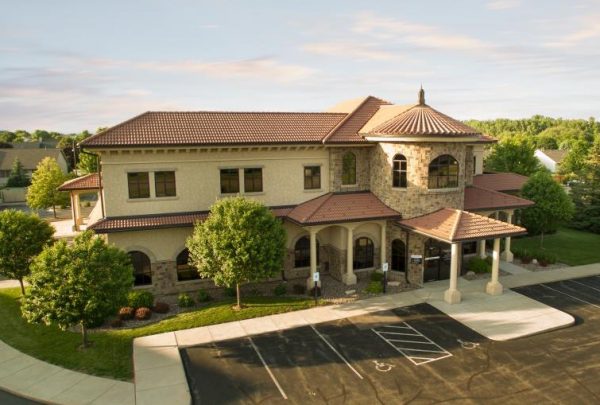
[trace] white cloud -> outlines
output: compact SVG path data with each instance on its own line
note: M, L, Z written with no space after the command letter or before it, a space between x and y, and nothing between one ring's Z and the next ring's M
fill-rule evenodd
M345 57L354 59L365 60L390 60L398 57L398 55L392 52L378 48L374 45L355 42L340 42L321 42L305 44L302 49L308 52L321 55Z
M519 0L495 0L487 3L487 8L491 10L503 10L515 8L520 6L521 5Z
M585 16L576 22L578 29L547 43L546 46L551 47L569 47L574 46L591 39L595 39L600 37L600 25L598 21L600 18L600 14Z

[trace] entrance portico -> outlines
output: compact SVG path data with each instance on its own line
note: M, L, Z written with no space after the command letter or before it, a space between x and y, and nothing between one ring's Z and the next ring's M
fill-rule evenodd
M82 226L85 218L81 215L80 202L80 195L88 193L100 193L101 189L99 175L96 173L86 175L65 182L57 189L60 191L69 192L70 198L73 222L72 231L80 231L81 224Z
M429 214L405 220L399 221L399 226L412 232L447 243L451 245L451 255L449 288L444 295L445 301L451 304L461 303L461 294L458 288L458 269L461 243L485 241L487 239L493 239L494 243L491 280L486 287L486 292L491 295L497 295L502 294L503 288L499 281L500 238L521 235L527 233L524 228L491 218L456 209L444 208Z

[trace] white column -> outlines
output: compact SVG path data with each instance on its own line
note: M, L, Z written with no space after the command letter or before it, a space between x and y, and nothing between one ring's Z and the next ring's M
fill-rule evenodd
M502 294L503 290L503 286L498 282L499 276L499 262L500 238L495 238L494 243L492 269L491 281L487 283L486 288L486 292L491 295L498 295Z
M353 228L349 226L346 228L347 232L347 253L346 272L342 276L342 280L345 285L353 285L357 283L357 278L353 270Z
M319 230L312 228L309 229L310 239L310 276L307 280L307 288L311 290L314 286L313 276L317 271L317 242L316 235ZM318 286L321 286L321 282L319 279Z
M386 235L387 223L385 222L381 225L380 246L380 266L383 271L383 265L386 261Z
M450 279L450 284L449 289L445 291L444 298L447 303L452 304L456 304L461 302L461 292L457 289L458 269L458 263L459 245L456 243L451 243L451 256Z
M72 229L74 231L78 231L79 229L77 222L77 215L75 202L74 195L74 194L71 190L70 194L70 198L72 213L73 224Z
M487 255L486 254L486 241L485 239L483 240L479 240L477 243L477 252L480 258L485 259Z
M511 251L511 237L509 236L505 238L505 248L501 255L502 260L509 262L513 262L514 257L512 252ZM512 223L512 219L513 211L508 211L507 214L507 223Z
M74 193L73 198L74 207L75 213L75 222L77 226L78 231L79 227L83 222L81 215L80 198L78 193Z

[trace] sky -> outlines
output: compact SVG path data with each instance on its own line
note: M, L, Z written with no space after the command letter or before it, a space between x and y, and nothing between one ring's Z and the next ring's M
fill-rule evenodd
M344 99L373 95L398 104L416 103L418 89L422 84L429 105L458 119L524 118L536 114L568 118L600 117L600 0L539 1L517 0L445 1L311 1L236 1L138 0L68 1L0 0L0 128L72 132L112 125L149 110L322 111Z

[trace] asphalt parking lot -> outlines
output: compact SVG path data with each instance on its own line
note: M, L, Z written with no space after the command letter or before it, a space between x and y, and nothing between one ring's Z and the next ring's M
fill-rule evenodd
M181 352L195 404L254 403L424 403L454 402L463 404L540 403L598 404L600 400L600 276L580 279L518 288L518 292L574 315L577 321L572 327L508 342L496 342L488 340L427 304L423 304L299 328L187 348Z
M0 390L0 404L5 405L31 405L40 404L40 403L16 396L7 392Z

